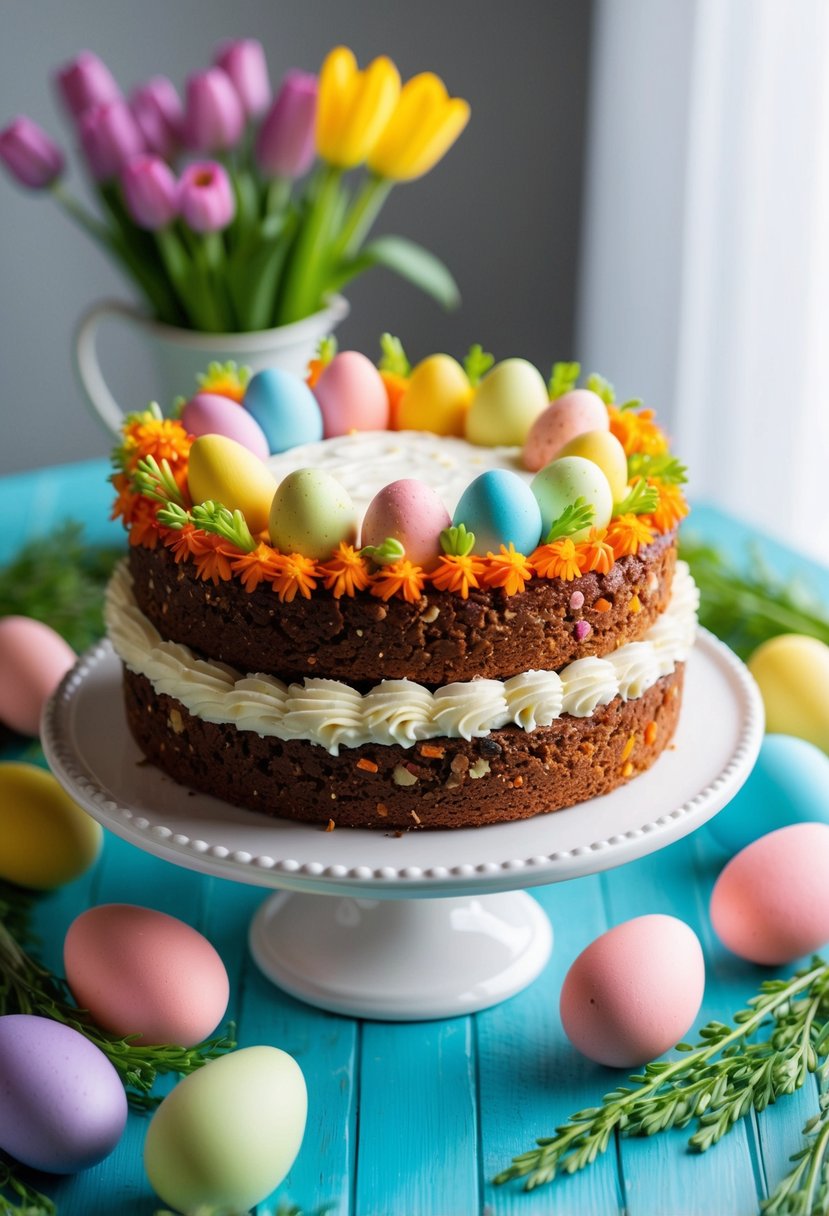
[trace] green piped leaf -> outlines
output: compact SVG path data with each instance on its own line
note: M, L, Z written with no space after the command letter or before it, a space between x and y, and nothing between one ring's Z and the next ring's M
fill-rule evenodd
M595 507L584 498L580 496L562 512L562 514L553 521L545 540L548 545L558 539L572 535L591 525L595 517Z
M236 383L243 392L252 376L252 369L246 365L238 365L233 359L225 362L213 361L209 363L206 372L197 375L196 380L199 389L203 391L211 391L211 387L214 383L230 380Z
M481 344L473 344L464 359L463 365L471 386L476 387L495 362L494 357L491 353L483 351Z
M556 399L575 388L581 371L581 366L579 362L556 362L553 366L548 385L548 394L551 401Z
M365 546L360 550L360 555L368 558L378 565L389 565L401 560L405 557L405 549L399 540L393 537L388 537L378 546Z
M193 522L201 529L219 536L244 552L252 552L256 547L256 543L241 512L237 509L232 512L222 505L211 500L193 507L192 514Z
M621 412L633 410L637 410L642 407L644 401L640 398L634 398L617 405L616 408Z
M655 479L665 484L683 484L687 482L687 469L678 458L673 456L669 453L655 454L636 453L628 457L628 475L631 480L638 476Z
M403 347L401 340L385 331L380 338L381 358L378 364L378 370L403 377L408 377L411 371L411 365Z
M326 366L336 355L338 351L338 343L337 338L332 334L321 337L317 344L316 349L316 357Z
M659 493L657 488L647 484L644 478L640 478L630 489L628 494L621 502L614 504L613 515L634 514L649 514L657 508L659 501Z
M462 523L442 530L440 534L440 543L443 550L447 555L466 556L472 552L475 541L474 533L466 529L465 525Z
M172 503L158 511L157 516L158 521L166 527L175 530L182 530L186 524L194 522L193 518L189 511L178 505Z
M133 489L144 496L164 504L175 503L181 507L185 507L185 499L175 480L168 461L164 458L159 465L154 456L150 455L139 461L132 481Z
M588 378L585 387L591 391L595 392L607 405L615 403L615 391L613 385L605 378L597 373L591 373Z

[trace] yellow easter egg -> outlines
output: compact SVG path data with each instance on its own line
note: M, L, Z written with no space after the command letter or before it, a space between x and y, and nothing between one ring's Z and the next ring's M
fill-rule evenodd
M466 418L465 434L470 442L484 446L523 445L535 420L549 405L546 385L539 371L525 359L512 358L499 363L488 372L476 389Z
M357 513L349 494L333 476L320 469L306 468L293 471L280 484L274 496L270 512L269 533L273 545L283 553L297 553L319 560L327 559L342 541L350 544L356 542L357 528Z
M397 415L397 429L430 431L440 435L463 436L465 419L473 391L463 367L453 358L445 354L434 354L421 361L412 371L407 388L399 404Z
M197 438L190 449L188 479L188 487L193 503L199 504L209 500L219 503L231 511L239 510L243 515L251 532L258 533L267 528L270 508L277 484L274 478L264 463L239 443L225 436L210 434Z
M41 890L51 890L76 878L91 866L99 854L103 835L100 825L71 800L51 774L35 766L23 763L0 762L0 877L21 886Z
M564 445L557 454L557 458L572 456L578 456L594 462L605 474L610 486L614 502L621 502L627 494L628 485L627 458L624 449L618 439L609 430L591 430L577 436Z
M748 666L760 689L765 707L767 732L794 736L807 740L829 754L829 646L814 638L795 634L783 634L764 643L749 657Z

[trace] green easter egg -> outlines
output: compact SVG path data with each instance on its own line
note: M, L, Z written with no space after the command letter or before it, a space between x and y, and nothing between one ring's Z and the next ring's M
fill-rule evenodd
M280 483L272 502L268 526L272 544L283 553L300 553L307 557L319 560L329 558L340 542L355 543L357 534L357 513L351 498L343 486L331 475L319 469L307 468L293 471Z
M542 541L550 530L552 523L580 498L593 506L593 516L590 524L572 535L574 542L584 539L592 527L605 528L612 517L613 497L608 480L601 468L592 461L580 456L568 456L553 461L536 474L531 483L531 489L539 504L542 516Z

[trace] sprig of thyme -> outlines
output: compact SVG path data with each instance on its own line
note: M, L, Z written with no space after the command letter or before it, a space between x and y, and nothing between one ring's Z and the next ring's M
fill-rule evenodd
M791 978L763 982L759 991L733 1019L733 1026L714 1020L701 1029L697 1045L679 1044L679 1058L655 1062L603 1097L600 1105L576 1112L550 1136L537 1140L537 1147L519 1156L493 1180L498 1184L522 1177L527 1191L551 1181L560 1173L573 1173L589 1165L608 1148L615 1132L631 1135L652 1135L669 1128L684 1128L696 1120L697 1128L689 1142L700 1153L713 1145L752 1110L761 1110L781 1096L799 1088L829 1050L829 966L818 957ZM748 1041L757 1033L763 1033L756 1041Z
M628 493L623 500L613 505L613 515L635 514L648 514L656 510L659 503L659 493L656 487L648 485L644 478L640 478L630 488Z
M573 503L567 506L560 516L553 520L545 539L545 544L550 544L558 539L570 536L583 529L590 526L595 517L595 506L579 495Z

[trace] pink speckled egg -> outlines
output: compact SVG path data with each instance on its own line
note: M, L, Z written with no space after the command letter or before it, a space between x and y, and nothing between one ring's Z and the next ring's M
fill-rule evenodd
M379 546L388 538L395 538L403 545L407 559L427 570L436 564L441 552L440 532L451 525L451 519L442 501L432 488L416 479L401 479L382 488L371 501L364 517L362 528L361 545Z
M698 938L687 924L669 915L654 914L638 917L618 925L597 938L577 958L568 971L561 991L560 1010L564 1031L573 1045L588 1058L611 1067L635 1067L653 1059L680 1042L695 1020L702 1001L705 978L703 954Z
M609 419L606 406L598 394L586 389L574 389L551 402L535 421L527 437L523 451L523 463L529 471L538 471L554 459L565 445L578 435L590 431L609 429Z
M67 981L79 1006L88 1009L97 1025L120 1036L135 1035L146 1045L170 1043L190 1047L206 1038L216 1027L226 1011L230 983L222 960L210 942L193 928L178 919L155 910L127 904L109 904L91 908L76 918L70 926L64 942L64 964Z
M729 862L718 877L711 896L710 913L713 927L725 946L740 957L759 964L776 965L789 962L819 949L829 941L829 825L815 822L793 824L769 833L748 845Z
M345 351L336 355L325 368L313 389L323 415L324 439L355 431L387 430L389 420L389 406L386 388L376 366L364 355L355 351Z
M6 616L0 620L0 721L22 734L37 736L43 706L76 659L75 653L55 631L42 622L24 616Z
M181 421L188 431L197 437L209 434L221 435L237 442L249 450L261 460L266 460L270 453L268 441L260 425L249 412L234 401L222 395L204 392L196 395L188 401L182 412Z

